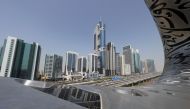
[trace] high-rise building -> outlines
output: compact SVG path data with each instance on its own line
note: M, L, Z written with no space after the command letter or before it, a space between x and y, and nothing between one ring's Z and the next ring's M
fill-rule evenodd
M9 77L11 77L12 68L13 64L14 55L16 51L16 46L17 38L11 37L7 37L9 38L5 39L3 47L3 52L1 58L2 60L1 65L1 69L0 76Z
M131 73L135 73L135 64L134 59L135 61L134 49L129 45L124 47L123 48L123 54L125 58L125 64L129 64L131 68Z
M23 40L14 37L10 37L10 36L6 39L5 39L3 48L2 49L2 54L0 58L1 69L0 76L9 77L13 77L17 78L28 79L32 80L37 79L39 70L38 72L40 58L41 52L41 48L38 43L29 44L24 42Z
M140 62L140 73L145 73L143 69L143 68L144 64L143 66L144 63L141 59Z
M98 72L98 55L96 54L92 53L88 55L88 73Z
M96 26L94 34L94 50L98 55L99 56L98 59L99 60L98 65L99 73L101 74L105 74L106 61L105 57L106 53L106 37L105 24L101 21L99 21L99 22Z
M44 72L47 78L50 79L56 79L61 78L62 72L62 63L63 59L62 56L59 56L55 54L53 55L46 55L45 58Z
M83 72L87 72L87 57L79 57L78 60L78 72L85 73Z
M147 59L146 62L148 70L148 73L152 73L156 72L154 61L155 60L149 59Z
M141 69L140 62L140 56L139 51L140 50L136 49L134 51L134 61L135 73L140 73L141 72L140 69Z
M116 68L115 70L116 67L115 65L116 63L115 59L116 61L116 55L115 57L116 51L116 49L113 43L111 42L110 41L107 45L106 50L106 65L105 63L106 67L106 71L105 76L111 76L115 75L116 71Z
M144 61L142 61L142 72L144 73L148 73L148 69L147 62L146 60Z
M69 51L67 52L66 53L65 60L64 71L64 75L75 75L73 74L77 73L78 62L78 58L79 54L75 52Z
M0 46L0 56L1 58L2 49L3 47Z
M3 52L3 47L4 46L0 47L0 70L1 70L1 66L3 57L2 58ZM1 71L0 71L0 72L1 72Z
M120 59L120 53L116 53L116 57L115 62L116 66L115 64L116 68L115 66L116 70L116 74L119 75L120 75L121 71L121 67L120 62L121 64Z
M101 49L106 47L106 37L105 24L101 21L100 20L96 26L94 34L94 50L97 51L101 51Z
M98 63L99 59L98 61L98 55L96 53L92 53L88 55L88 68L87 77L91 79L92 78L97 78L102 75L99 74L98 67Z
M120 75L124 75L125 73L125 56L123 55L118 56L120 57L120 72L121 70Z
M120 57L120 67L121 65L120 70L121 71L120 74L122 76L130 75L131 73L131 68L130 64L125 64L125 56L123 55L118 56Z
M122 76L132 75L131 74L131 68L130 64L125 64L124 67L124 72Z
M134 73L140 73L140 66L141 68L140 63L140 57L139 50L137 49L132 48L129 44L128 46L123 47L123 54L125 57L125 64L129 64L131 67L131 72Z

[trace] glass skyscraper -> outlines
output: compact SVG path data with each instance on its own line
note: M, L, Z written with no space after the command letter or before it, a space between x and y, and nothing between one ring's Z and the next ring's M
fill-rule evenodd
M2 54L0 58L0 63L2 67L1 66L1 71L0 75L2 76L9 77L13 77L17 78L28 79L32 80L37 79L38 75L37 73L38 73L39 64L41 52L41 48L38 43L29 44L24 42L23 40L15 38L16 37L9 37L5 40L4 45L2 50Z
M105 57L106 53L106 37L105 24L101 21L100 20L96 26L94 34L94 48L95 52L99 55L98 60L99 58L98 66L99 72L100 74L104 74L105 73L106 61Z
M116 51L116 49L113 43L111 42L110 41L107 45L106 50L106 71L105 76L114 76L116 73L116 68L115 70L116 66L115 63L116 65L116 60L115 62L116 58L116 55L115 57Z
M85 57L80 57L78 60L78 72L82 72L80 73L84 72L87 72L87 58Z
M125 57L125 64L129 64L131 67L131 73L140 73L140 68L141 70L140 66L141 68L140 63L140 57L139 50L137 49L132 48L129 44L128 46L123 47L123 54Z
M125 64L130 64L131 69L131 73L135 73L134 60L134 49L129 45L124 47L123 48L123 53L125 61Z
M75 52L69 51L66 53L65 62L64 68L65 66L64 71L64 75L74 75L72 74L77 73L78 62L78 58L79 54Z
M140 73L141 72L140 69L141 69L140 62L140 57L139 50L137 49L135 50L134 51L134 61L135 73Z

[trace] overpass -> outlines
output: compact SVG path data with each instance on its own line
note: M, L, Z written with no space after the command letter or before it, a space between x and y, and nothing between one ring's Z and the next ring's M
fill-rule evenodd
M139 74L131 75L123 77L119 77L121 78L119 80L115 80L115 81L111 79L109 79L99 83L92 83L92 85L106 87L104 86L111 87L119 87L123 86L127 87L128 86L132 86L147 82L156 79L154 78L158 78L161 74L162 73L147 73L143 74Z

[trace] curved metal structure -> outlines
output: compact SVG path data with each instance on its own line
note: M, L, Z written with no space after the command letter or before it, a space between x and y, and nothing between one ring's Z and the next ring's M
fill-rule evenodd
M0 78L0 87L2 88L0 91L0 108L4 108L15 109L13 108L25 109L27 105L29 109L37 108L35 109L62 109L60 108L67 109L80 109L84 108L97 109L159 109L189 109L190 105L190 41L190 0L145 0L146 3L155 21L160 32L161 38L163 42L164 51L165 55L165 64L163 74L160 80L157 84L143 87L132 87L128 88L124 87L105 87L89 85L78 85L68 86L57 84L46 83L40 82L15 79ZM22 86L21 84L32 87L41 91L46 92L44 94L31 88ZM45 94L47 93L58 97L58 98ZM34 101L38 102L35 104L33 104ZM19 92L21 88L22 92ZM21 98L16 100L15 98ZM57 98L65 99L61 100ZM40 104L42 104L48 105L46 106ZM79 106L75 105L76 104L81 105ZM74 105L71 102L75 103Z
M181 73L184 72L190 71L190 0L145 0L146 3L157 25L163 44L165 56L165 64L162 77L164 78L176 76Z
M0 77L0 88L1 86L0 93L0 109L87 109L85 108L70 102L60 99L45 93L41 92L30 87L27 87L22 84L16 80L12 78L10 78ZM21 83L27 83L26 81L24 82L24 81ZM30 81L33 83L36 83L34 82ZM39 85L34 85L37 86ZM32 86L31 84L30 86Z

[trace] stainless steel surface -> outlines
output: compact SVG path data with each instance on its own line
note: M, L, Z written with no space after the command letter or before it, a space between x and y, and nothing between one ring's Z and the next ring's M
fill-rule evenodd
M14 79L10 78L6 78L0 77L0 88L1 86L0 93L0 109L85 109L85 108L67 101L60 99L50 95L39 91L29 87L27 87L15 81Z
M55 84L51 82L35 81L33 80L28 80L16 78L13 78L14 80L26 86L34 87L39 88L49 88L54 86Z
M165 78L175 76L185 71L190 69L190 0L145 0L146 3L152 15L160 33L161 39L162 39L165 56L165 62L163 74L162 78Z
M100 104L99 106L103 109L189 109L190 107L190 66L190 4L190 0L145 0L146 3L157 25L160 32L161 37L163 44L165 55L165 63L164 72L160 81L156 84L143 87L132 87L128 88L120 87L115 88L113 87L104 87L88 85L84 85L68 86L48 83L27 81L13 80L15 79L0 78L0 88L1 86L0 95L0 108L3 109L41 109L60 109L64 107L66 109L78 109L83 108L67 101L56 98L57 97L70 101L80 105L87 106L91 102L83 100L86 92L93 93L100 96L96 98L98 102L100 97ZM77 92L77 94L72 95L73 89L82 90L82 94ZM20 85L22 84L27 85L42 91L45 93L40 92L31 88ZM78 96L75 100L74 96ZM52 95L57 96L56 97L50 96ZM96 99L92 102L95 103ZM44 94L47 93L51 95Z

